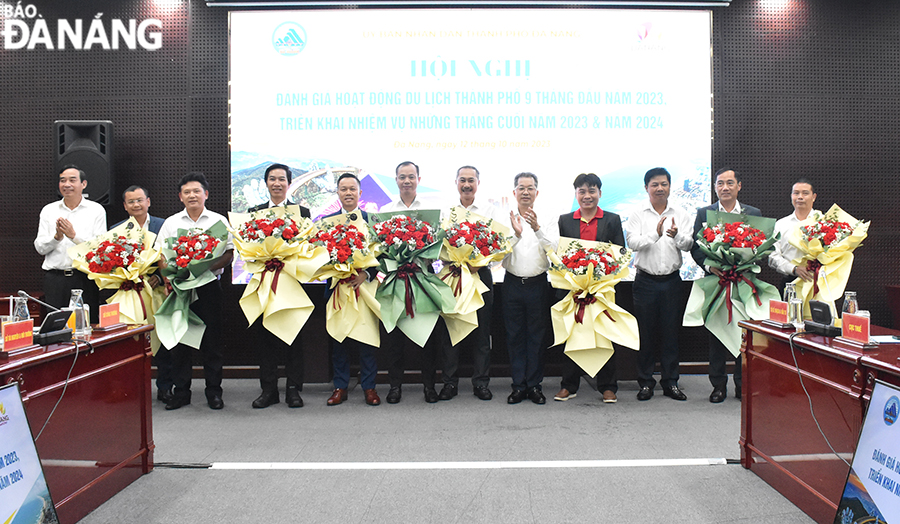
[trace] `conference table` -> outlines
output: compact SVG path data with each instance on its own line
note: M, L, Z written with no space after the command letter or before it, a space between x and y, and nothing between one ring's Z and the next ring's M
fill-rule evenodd
M142 475L152 471L154 446L152 437L150 367L151 358L149 336L152 326L123 326L119 329L102 333L95 331L86 344L82 342L29 347L0 358L0 385L18 381L33 437L40 436L35 443L60 521L64 524L76 522Z
M770 326L760 321L740 321L743 332L742 351L744 355L741 438L741 464L755 473L818 522L833 522L874 384L877 379L900 387L900 344L884 344L870 350L833 338L806 333L793 338L793 350L789 337L795 330ZM898 331L872 326L872 335L900 334Z

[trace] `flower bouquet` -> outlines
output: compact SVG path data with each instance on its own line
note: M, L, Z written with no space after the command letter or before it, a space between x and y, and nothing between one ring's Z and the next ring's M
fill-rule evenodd
M376 298L380 304L382 322L389 333L397 326L412 340L420 346L424 347L441 313L451 313L455 311L456 301L449 286L430 270L431 262L439 256L443 232L434 228L433 224L439 223L440 212L436 210L378 213L369 214L369 222L379 244L379 270L386 275L376 292Z
M819 300L831 303L842 296L849 278L854 257L853 252L866 237L870 222L863 222L852 217L835 204L822 216L810 216L795 229L786 234L788 242L804 254L791 262L804 268L813 273L813 282L807 282L799 278L794 281L798 298L803 300L804 317L809 317L809 300Z
M165 239L161 252L166 264L161 272L164 277L168 278L173 290L166 298L156 312L156 330L162 344L167 348L172 349L180 342L198 350L206 327L203 321L190 309L190 305L197 299L196 289L216 279L210 269L224 255L227 245L228 231L224 223L217 222L206 230L192 229L178 229L177 236Z
M510 234L509 228L460 207L453 207L441 225L445 235L439 258L446 263L438 274L439 278L450 286L456 299L456 312L442 314L446 322L452 344L456 345L477 327L477 310L485 305L481 295L490 289L479 278L477 271L473 272L469 268L480 269L495 261L500 261L511 251Z
M548 272L551 284L555 288L569 291L566 297L551 307L551 314L555 344L565 343L565 353L589 375L594 376L614 354L613 342L638 350L639 338L637 320L629 313L615 304L615 285L628 275L628 266L632 256L629 250L612 244L561 237L557 251L547 251L551 266Z
M757 320L768 318L768 300L779 300L779 293L775 287L758 279L756 275L760 272L759 262L767 259L779 237L773 234L775 219L707 210L706 227L698 231L696 243L706 257L704 265L720 270L723 276L709 275L694 282L683 319L683 326L706 326L735 357L740 353L741 332L737 321L753 319Z
M245 270L252 275L239 302L250 325L262 314L262 325L287 344L291 344L313 311L314 306L302 287L300 282L309 282L328 257L324 248L310 244L307 240L317 231L311 220L302 216L298 205L268 208L251 213L228 213L236 251L245 263Z
M331 295L326 306L326 330L336 341L341 342L348 337L375 347L380 346L379 320L380 316L380 305L375 295L378 284L375 280L365 282L355 289L351 286L354 276L368 268L378 265L368 226L361 216L341 214L317 222L320 231L309 240L314 245L324 247L330 259L316 273L316 279L330 279Z
M160 252L152 247L157 235L142 229L132 217L125 222L104 234L69 249L68 254L73 260L73 267L87 274L89 279L94 280L100 289L117 289L116 293L106 301L110 303L118 303L122 320L127 323L138 324L153 323L155 310L152 290L146 282L147 276L156 270Z

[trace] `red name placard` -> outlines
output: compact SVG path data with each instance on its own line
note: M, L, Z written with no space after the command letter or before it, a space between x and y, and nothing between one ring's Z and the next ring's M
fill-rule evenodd
M869 342L870 318L846 313L842 314L842 337L852 340L864 343Z
M114 303L99 306L99 325L101 328L120 323L120 308L118 303Z
M783 301L769 300L769 315L770 320L783 323L788 323L788 303Z
M7 322L2 325L3 351L8 351L33 345L33 328L34 324L33 319L29 319L17 322Z

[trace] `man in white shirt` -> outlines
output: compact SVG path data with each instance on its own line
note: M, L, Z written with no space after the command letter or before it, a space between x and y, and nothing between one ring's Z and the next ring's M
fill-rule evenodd
M517 404L527 398L536 404L544 404L546 400L542 392L544 339L550 320L550 304L551 292L546 273L550 265L546 253L547 249L556 249L559 239L557 217L552 217L541 224L533 207L538 194L538 177L532 173L525 172L515 175L513 193L517 202L517 209L510 212L510 219L515 235L512 253L503 260L502 264L506 271L503 286L503 306L512 381L512 391L507 400L509 404Z
M808 270L805 266L796 266L790 261L801 256L802 252L790 244L787 239L788 233L798 227L799 223L807 219L811 213L815 216L821 216L822 212L812 209L817 195L810 180L802 178L792 185L791 201L794 211L791 215L779 219L776 223L774 231L781 234L781 238L776 242L774 251L769 255L769 266L785 276L780 284L779 290L783 290L785 283L793 281L798 277L810 283L813 279L813 272Z
M392 333L382 332L381 349L387 362L390 385L390 389L386 399L389 404L399 403L402 396L402 384L405 370L404 357L405 348L409 342L408 337L396 326ZM395 178L401 198L382 207L380 211L401 211L421 209L422 205L417 196L417 187L420 180L419 167L411 161L404 161L395 168ZM426 403L435 403L440 399L435 389L436 375L436 360L440 342L441 327L437 324L424 347L418 349L421 356L421 373Z
M222 390L223 340L222 290L218 278L196 289L197 299L190 306L191 310L201 318L206 326L201 343L200 351L203 357L206 386L205 393L209 407L214 410L223 409ZM167 218L160 230L156 243L157 248L164 246L166 239L177 235L178 229L193 229L206 230L218 221L228 225L226 217L205 208L205 203L209 195L209 185L203 173L191 172L181 178L178 197L186 209ZM177 344L171 351L174 392L166 407L167 411L177 409L191 402L191 381L193 348L184 344ZM223 272L223 268L231 263L233 255L233 245L229 234L224 257L209 269L219 278ZM160 266L164 265L166 261L160 260Z
M442 373L444 385L439 394L439 400L448 400L457 395L459 379L458 374L459 354L461 345L468 344L472 346L473 369L472 382L474 395L482 400L492 400L492 394L489 388L489 373L491 357L491 322L494 298L492 273L490 267L483 267L478 272L479 279L488 287L488 291L482 294L484 305L477 312L478 327L462 341L454 347L447 336L442 337L443 355ZM456 180L460 206L487 219L491 219L506 225L505 217L500 217L496 208L489 202L480 200L476 201L476 195L480 182L480 173L477 168L468 165L458 168Z
M59 191L62 196L61 200L48 204L40 211L38 232L34 242L35 250L44 257L42 268L45 272L43 289L45 301L51 305L60 308L68 307L72 289L82 289L84 302L89 305L91 322L97 323L99 303L98 295L99 291L95 283L88 279L86 274L72 268L72 260L67 253L69 248L106 232L106 212L102 206L83 197L83 192L87 185L86 174L74 165L66 165L59 174Z
M693 259L708 272L722 278L722 272L717 268L711 268L705 265L705 256L696 242L697 235L707 220L707 211L715 211L756 216L761 216L760 210L755 207L741 204L737 199L741 186L740 174L732 168L726 167L719 170L715 176L715 190L718 198L718 202L709 206L698 208L693 230L694 246L691 251ZM709 332L709 377L713 390L709 397L710 403L720 403L724 401L727 395L727 384L726 361L734 358L735 364L733 377L734 385L734 394L737 399L741 399L742 373L742 356L733 357L731 353L716 336ZM734 324L733 329L740 329Z
M663 168L653 168L646 173L644 179L649 201L633 211L624 225L628 247L633 250L636 272L633 289L634 309L639 328L640 344L638 359L638 382L641 389L637 395L638 400L650 400L657 381L652 377L655 364L655 352L659 350L662 375L660 382L665 395L676 400L686 400L686 396L679 388L677 383L679 376L678 334L684 310L673 305L682 303L676 298L681 296L681 280L679 272L682 262L682 251L689 251L692 245L691 214L679 208L670 207L668 200L672 176Z

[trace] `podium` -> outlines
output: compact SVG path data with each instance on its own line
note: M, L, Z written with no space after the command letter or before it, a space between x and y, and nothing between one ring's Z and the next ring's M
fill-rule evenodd
M36 444L49 488L62 524L76 522L142 475L152 470L154 445L152 440L149 332L153 326L131 326L120 330L90 337L90 345L81 342L29 348L0 359L0 384L18 382L33 437L43 430Z
M788 338L794 331L771 327L756 321L742 321L738 324L744 329L742 347L744 357L740 448L742 465L755 473L818 522L832 522L850 468L831 450L817 427L816 420L836 452L849 463L852 459L873 387L876 379L900 386L900 345L888 344L864 351L831 338L807 333L794 338L792 353ZM870 329L873 335L900 334L896 331L874 326ZM811 397L815 418L810 412L810 404L803 386Z

